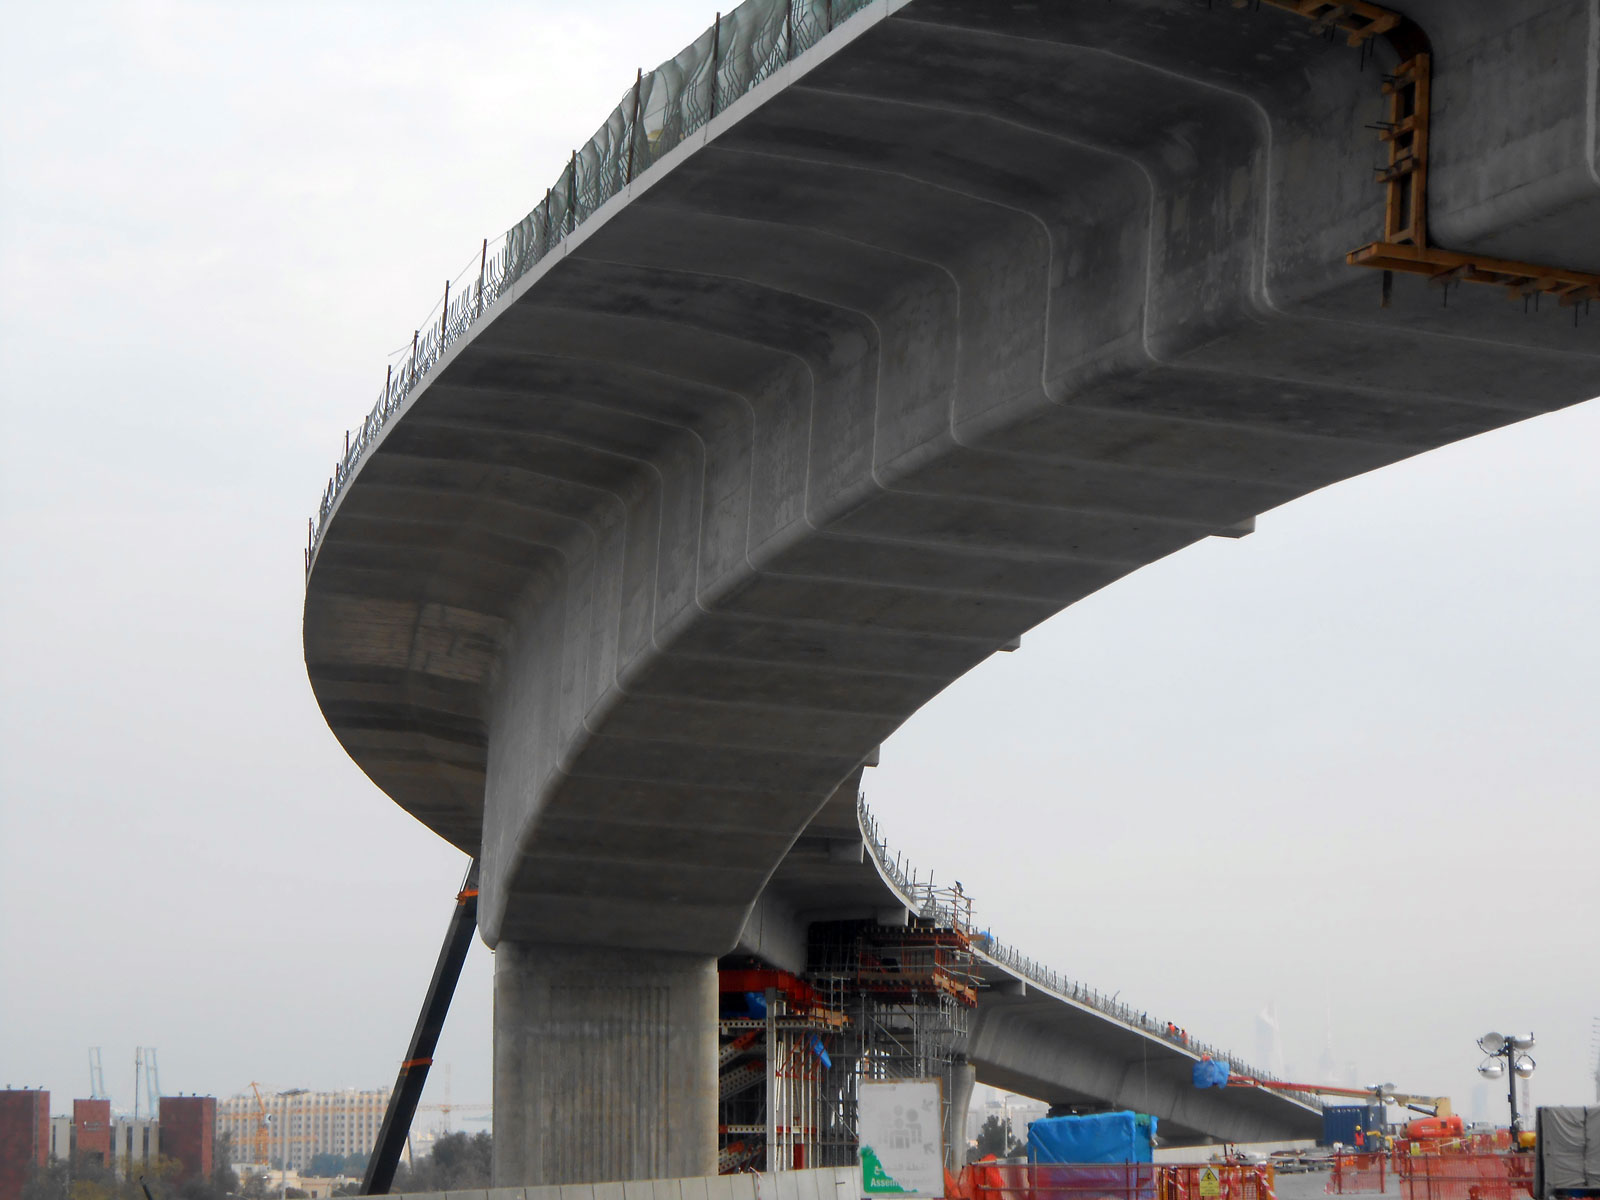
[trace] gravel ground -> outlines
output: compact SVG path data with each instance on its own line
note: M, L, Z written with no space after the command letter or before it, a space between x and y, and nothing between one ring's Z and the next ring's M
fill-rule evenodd
M1331 1174L1326 1171L1315 1171L1306 1173L1284 1174L1280 1173L1276 1176L1275 1191L1278 1200L1327 1200L1326 1188ZM1359 1193L1345 1192L1344 1196L1371 1197L1375 1198L1385 1195L1376 1191ZM1391 1200L1395 1200L1396 1193L1390 1192Z

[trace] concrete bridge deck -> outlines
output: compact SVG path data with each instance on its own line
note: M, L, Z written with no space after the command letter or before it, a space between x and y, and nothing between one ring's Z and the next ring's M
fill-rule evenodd
M771 56L693 132L651 135L648 170L590 204L573 176L561 240L477 313L457 305L427 366L359 435L308 556L305 645L308 675L332 730L373 781L420 820L483 860L482 933L497 948L497 1174L502 1183L709 1174L715 958L735 944L768 879L824 801L890 731L971 666L1066 605L1165 555L1329 483L1600 393L1600 325L1552 305L1526 315L1496 287L1439 288L1402 276L1380 309L1378 276L1342 260L1383 228L1373 132L1392 48L1349 49L1279 8L1136 0L998 6L983 0L838 0L851 16L775 67ZM1486 254L1600 271L1596 114L1600 6L1583 0L1415 0L1405 11L1430 37L1434 68L1429 220L1440 241ZM634 1104L643 1087L653 1114L592 1138L575 1114ZM550 1049L582 1015L601 1044L652 1048L643 1057Z

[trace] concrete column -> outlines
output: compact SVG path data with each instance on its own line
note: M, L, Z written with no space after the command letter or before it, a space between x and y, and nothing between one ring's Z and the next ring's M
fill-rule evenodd
M493 1184L502 1187L715 1175L716 1171L717 1066L716 1061L717 970L715 958L694 955L500 942L496 949Z
M975 1081L975 1067L963 1057L952 1062L948 1087L944 1134L946 1168L957 1173L965 1162L967 1117Z

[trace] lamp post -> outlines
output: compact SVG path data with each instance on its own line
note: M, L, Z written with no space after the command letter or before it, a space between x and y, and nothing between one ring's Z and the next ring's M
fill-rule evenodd
M1477 1070L1485 1079L1498 1079L1503 1075L1508 1077L1508 1097L1510 1109L1510 1131L1514 1149L1520 1129L1516 1095L1517 1079L1530 1077L1536 1066L1535 1060L1525 1052L1536 1046L1533 1034L1504 1036L1496 1032L1489 1032L1478 1040L1478 1046L1487 1056Z
M1001 1100L1005 1123L1008 1155L1011 1143L1019 1140L1015 1135L1013 1111L1011 1101L1016 1100L1026 1100L1027 1098L1014 1093L1006 1093Z

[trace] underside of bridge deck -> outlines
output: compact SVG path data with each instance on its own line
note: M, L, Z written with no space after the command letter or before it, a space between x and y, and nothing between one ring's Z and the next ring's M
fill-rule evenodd
M1345 265L1344 253L1379 236L1383 197L1371 174L1387 46L1359 54L1278 8L1154 0L998 5L985 0L879 0L727 109L581 226L453 347L365 455L328 521L309 571L304 638L309 677L332 729L373 781L423 822L483 860L481 931L535 965L548 945L672 954L661 1003L618 1007L617 1037L671 1039L704 983L702 967L732 947L767 879L822 803L881 740L952 680L1032 626L1141 566L1316 488L1600 393L1600 325L1553 306L1527 316L1496 288L1442 290L1403 276L1380 308L1378 273ZM1579 0L1424 2L1408 8L1433 41L1432 221L1441 241L1600 271L1600 178L1595 168L1596 5ZM565 1178L560 1157L520 1160L504 1184ZM510 1137L526 1110L497 1082L497 1136ZM674 1150L674 1172L709 1170L709 1143ZM645 1152L603 1168L620 1176L654 1170ZM544 994L527 978L499 994Z

